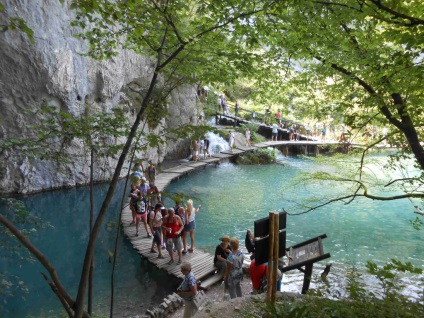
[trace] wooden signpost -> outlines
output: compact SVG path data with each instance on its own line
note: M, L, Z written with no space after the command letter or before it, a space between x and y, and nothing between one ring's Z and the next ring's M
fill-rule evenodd
M267 300L275 303L276 295L276 291L278 276L278 259L285 255L285 250L286 234L285 230L287 213L270 212L269 217L258 220L254 222L255 250L255 263L258 265L262 264L268 261L268 272L267 295Z
M293 258L289 260L288 265L284 267L282 271L283 273L294 269L297 269L304 273L304 278L302 290L302 294L306 294L309 288L310 282L312 276L313 264L319 261L330 257L329 253L324 254L322 240L328 236L325 234L319 236L290 247L289 250L289 255Z
M278 273L278 259L286 255L286 223L287 213L269 212L269 217L260 219L254 222L255 262L257 266L268 261L268 270L267 301L275 302ZM324 253L322 239L327 238L326 233L288 248L290 258L286 267L283 267L282 273L295 269L297 269L304 273L304 278L302 290L302 294L306 294L309 288L314 263L330 257L329 253Z

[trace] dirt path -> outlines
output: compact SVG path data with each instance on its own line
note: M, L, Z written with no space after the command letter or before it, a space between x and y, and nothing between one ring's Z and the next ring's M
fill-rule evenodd
M242 283L242 291L244 297L240 298L236 298L229 301L223 301L224 292L224 288L222 284L218 283L210 287L206 292L207 297L211 300L210 304L205 306L205 308L194 317L237 317L236 312L243 308L247 306L245 305L251 302L250 292L252 291L252 285L249 277L245 277ZM183 316L184 307L182 307L168 317L171 318L182 318ZM263 302L262 296L258 298ZM255 300L257 297L255 295Z

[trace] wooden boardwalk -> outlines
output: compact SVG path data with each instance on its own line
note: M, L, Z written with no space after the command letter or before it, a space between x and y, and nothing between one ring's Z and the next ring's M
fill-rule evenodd
M170 259L169 254L164 248L161 252L165 258L160 260L158 257L158 253L151 253L152 238L147 238L147 233L145 232L144 225L140 223L139 236L135 236L136 229L134 224L130 225L132 218L130 209L127 206L123 211L121 220L125 235L131 242L133 246L141 256L160 269L166 270L169 274L183 279L183 275L180 270L180 265L177 265L178 256L176 252L174 252L174 258L175 262L171 265L167 265ZM201 280L214 273L216 269L213 264L213 255L204 252L198 249L194 249L194 252L183 255L183 261L189 261L192 265L192 271L197 279ZM155 245L155 250L157 249Z
M174 264L168 265L170 259L168 251L163 248L162 253L165 258L160 260L157 253L151 253L152 238L148 238L144 226L141 221L139 229L139 236L135 236L136 230L135 225L130 225L132 218L131 212L129 206L123 208L121 220L124 233L134 247L140 255L158 268L166 271L170 274L179 278L184 278L180 270L180 265L177 265L178 256L177 252L174 252ZM223 274L210 276L216 271L213 262L214 256L196 248L192 253L183 254L183 261L189 261L192 265L192 270L197 280L202 280L202 287L206 288L220 280ZM191 172L205 167L210 164L218 164L221 159L231 157L232 155L221 154L196 162L191 162L183 163L175 167L167 169L158 174L155 183L159 190L162 191L169 185L171 181Z
M225 151L206 159L195 162L193 161L181 163L177 166L163 170L157 175L155 184L161 192L172 182L171 181L196 170L200 170L211 164L218 164L222 160L260 148L290 145L309 145L318 146L330 144L340 144L335 142L301 141L269 141L256 144L249 147L239 146L232 151ZM141 221L139 231L139 236L135 236L136 229L134 225L130 225L132 218L129 206L123 208L121 221L124 233L130 241L139 254L160 269L166 270L170 274L183 279L183 275L180 271L180 265L177 265L178 255L174 251L174 264L168 265L170 258L168 253L164 248L162 251L164 259L157 258L158 253L151 253L152 238L148 238L144 226ZM222 279L222 274L217 274L213 275L216 269L213 264L213 260L214 256L196 248L192 253L183 254L183 261L189 261L192 265L192 271L197 279L202 281L202 286L206 288Z

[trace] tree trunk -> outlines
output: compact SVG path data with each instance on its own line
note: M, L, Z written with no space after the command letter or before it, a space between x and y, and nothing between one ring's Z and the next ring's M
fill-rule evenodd
M141 118L145 110L152 95L153 90L156 84L159 71L159 66L157 66L153 74L149 89L144 98L139 112L132 126L127 140L120 156L111 181L109 187L107 194L104 200L98 216L92 230L87 247L79 285L76 303L75 306L75 317L80 318L82 317L84 310L84 301L89 271L95 247L96 240L105 216L107 212L119 179L121 170L125 161L128 152L131 146L141 120Z
M90 234L93 227L94 219L94 149L92 145L91 147L90 162L90 213L89 232ZM92 262L91 260L89 277L88 296L88 307L87 312L88 310L89 315L92 315L93 292L93 284L94 264L94 256Z

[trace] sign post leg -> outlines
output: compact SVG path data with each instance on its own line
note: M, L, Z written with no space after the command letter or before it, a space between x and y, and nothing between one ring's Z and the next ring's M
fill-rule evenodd
M314 263L312 263L305 265L304 278L302 290L302 294L306 294L309 288L311 279L312 278L313 264Z
M272 265L274 257L274 228L273 224L274 220L274 214L273 212L269 212L269 239L268 260L268 270L267 291L267 301L271 301L272 297L274 282L273 267Z

